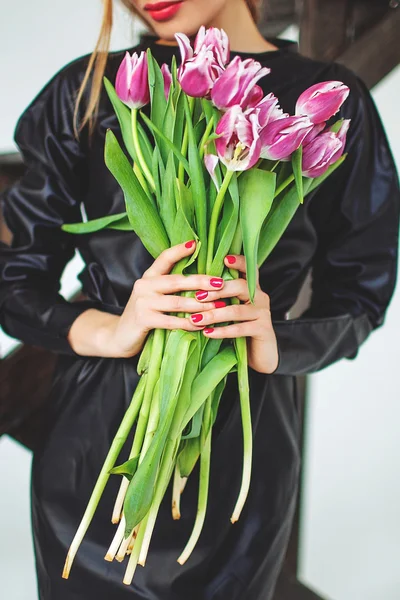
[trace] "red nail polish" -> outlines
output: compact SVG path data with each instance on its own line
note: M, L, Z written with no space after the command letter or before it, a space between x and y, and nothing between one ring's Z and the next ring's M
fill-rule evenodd
M216 301L214 302L215 308L222 308L226 306L226 303L223 301Z
M221 278L212 278L210 279L210 283L213 287L220 288L221 288L223 284L223 279Z
M229 264L234 264L236 262L236 258L235 257L231 255L227 255L226 257Z
M195 240L192 240L185 243L185 245L186 248L192 248L193 244L194 246Z
M213 333L214 329L215 328L206 328L202 331L204 331L204 333L209 334Z
M208 292L206 291L200 290L194 294L197 300L203 300L207 298L208 294Z
M203 320L203 316L200 314L195 314L191 315L191 320L195 323L197 323Z

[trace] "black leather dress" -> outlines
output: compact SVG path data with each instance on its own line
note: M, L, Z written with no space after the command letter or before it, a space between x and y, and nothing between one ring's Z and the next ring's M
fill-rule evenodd
M3 196L5 219L14 236L12 247L0 248L0 323L6 332L30 344L43 346L60 354L53 382L50 427L34 457L32 472L32 520L40 600L271 600L289 538L295 506L300 461L298 400L295 375L315 372L344 357L353 360L370 332L381 326L396 283L400 197L396 169L378 113L364 84L350 71L338 64L318 62L301 56L293 43L273 40L279 50L256 55L273 72L261 82L266 90L277 94L285 111L293 113L295 101L304 89L320 80L342 80L352 89L340 115L352 119L347 145L348 159L321 188L306 199L260 273L261 287L270 295L273 320L281 358L276 372L269 376L250 371L254 437L254 462L250 493L239 522L232 526L229 519L240 487L242 452L241 422L235 375L230 376L213 433L210 493L205 526L194 553L183 567L176 562L191 532L197 505L197 466L182 496L182 520L172 521L169 492L162 505L145 568L138 567L131 587L122 584L126 564L104 562L103 558L115 531L110 518L120 478L111 480L74 563L69 580L60 578L65 557L108 449L137 382L136 359L80 358L70 347L65 337L74 319L89 306L121 314L134 282L153 261L133 232L104 231L76 238L61 232L61 223L81 221L81 203L90 219L124 210L123 194L103 162L105 130L112 128L119 137L117 121L105 92L102 97L92 146L84 132L79 143L74 139L72 127L73 96L82 79L89 56L79 58L61 69L27 107L16 125L15 138L27 165L26 175ZM87 265L80 278L89 300L73 305L58 295L60 274L77 247ZM299 319L286 319L311 264L313 268L313 295L311 307ZM176 49L151 43L159 62L169 62ZM123 52L110 53L106 75L113 81Z

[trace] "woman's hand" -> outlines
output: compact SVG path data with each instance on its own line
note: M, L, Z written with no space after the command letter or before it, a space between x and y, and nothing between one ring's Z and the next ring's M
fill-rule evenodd
M135 283L129 300L122 315L113 321L113 330L108 342L111 346L113 355L120 357L130 357L137 354L142 348L146 337L150 330L157 328L166 329L181 329L194 332L200 328L189 319L165 313L194 313L198 311L199 304L196 299L177 295L177 293L185 291L194 291L200 288L211 292L223 289L224 283L223 279L204 275L189 275L169 274L177 261L190 255L194 252L196 244L193 240L184 244L176 245L162 253ZM204 314L208 311L216 309L220 306L225 306L224 302L205 301L202 307Z
M248 337L248 358L249 366L261 373L272 373L278 366L279 356L276 338L271 319L269 296L261 290L257 271L257 283L254 304L250 303L246 278L246 271L245 257L240 255L225 257L225 263L227 267L237 269L244 277L235 280L225 281L223 289L210 291L203 288L196 293L196 300L208 307L203 312L203 307L187 319L204 328L202 333L210 338L225 338ZM242 303L213 309L209 307L210 301L217 303L223 298L234 298L238 298ZM235 321L234 324L214 328L209 326L219 323Z

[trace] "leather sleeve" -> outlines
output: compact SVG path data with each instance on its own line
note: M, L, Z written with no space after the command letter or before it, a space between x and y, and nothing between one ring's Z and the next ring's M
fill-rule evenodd
M81 146L73 136L73 79L66 76L66 66L51 79L20 116L14 132L14 139L21 152L26 168L23 177L2 195L2 207L6 223L13 235L11 247L1 244L0 249L0 324L6 333L27 343L44 347L57 352L75 355L66 338L69 329L76 317L89 307L86 303L77 304L68 302L59 295L60 277L65 266L75 253L69 238L60 228L62 223L81 221L80 204L85 184L85 156Z
M387 138L374 102L365 84L348 69L335 63L332 67L331 79L340 80L349 85L351 92L339 115L352 120L346 146L347 158L338 170L320 186L308 200L308 209L318 237L318 248L313 261L312 305L297 319L273 322L279 349L279 365L273 374L298 375L318 371L342 358L355 359L361 345L373 330L381 326L394 291L397 277L400 194L398 176Z

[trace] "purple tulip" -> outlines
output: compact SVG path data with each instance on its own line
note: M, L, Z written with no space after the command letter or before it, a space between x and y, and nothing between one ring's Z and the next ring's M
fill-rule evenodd
M253 114L246 116L239 105L233 105L223 116L217 125L216 130L216 134L221 135L215 141L217 152L221 161L229 170L236 171L241 171L249 169L254 166L260 157L260 152L261 148L259 136L259 126L257 115Z
M255 106L262 98L262 89L255 84L259 79L270 73L270 68L262 67L260 63L250 58L243 60L237 55L227 67L217 80L214 85L211 92L211 97L215 106L221 110L226 110L235 105L240 105L243 110L249 107Z
M307 134L312 130L313 124L307 117L299 116L287 116L268 123L260 132L261 146L262 146L261 157L271 160L289 160L293 152L299 148Z
M230 55L229 40L227 35L224 30L212 27L206 30L205 26L201 26L195 39L194 46L194 53L198 54L201 48L205 47L209 50L211 49L217 62L223 68L229 61Z
M136 52L130 56L128 50L118 70L116 77L115 89L118 96L126 105L132 109L138 109L149 103L150 99L150 95L148 81L148 66L146 53L142 51L139 57Z
M272 92L258 102L251 110L246 113L247 114L253 111L257 113L259 122L261 128L263 128L269 123L282 118L289 115L285 114L279 106L279 101Z
M184 92L190 96L197 97L208 97L216 79L220 76L224 69L217 60L212 49L203 45L199 47L199 52L195 54L192 48L188 37L184 34L179 33L175 34L181 53L181 64L178 70L178 79Z
M166 99L168 100L170 88L172 83L172 76L169 68L167 64L165 63L164 63L161 68L162 76L163 74L164 84L164 91Z
M350 92L349 88L339 81L326 81L312 86L303 92L300 96L296 104L296 115L305 115L309 117L312 122L316 124L327 121L338 112L343 103L346 99Z

